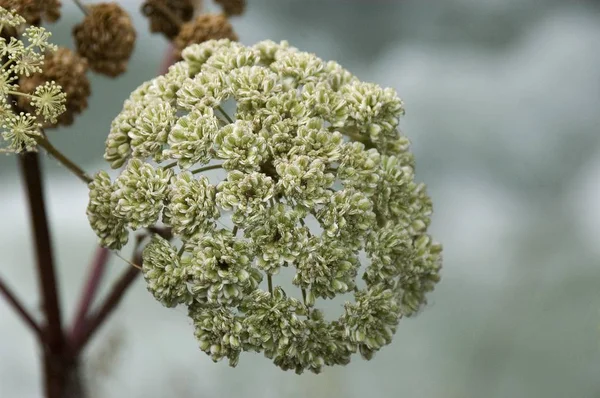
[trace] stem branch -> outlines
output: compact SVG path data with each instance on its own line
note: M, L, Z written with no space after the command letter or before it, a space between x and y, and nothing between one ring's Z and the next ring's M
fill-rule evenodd
M106 270L106 265L109 259L110 251L106 248L99 247L96 251L90 267L88 278L81 295L81 299L79 300L78 309L75 316L71 332L71 339L76 340L83 331L87 315L90 307L93 302L101 283Z
M92 182L92 178L85 173L79 166L65 156L44 137L38 137L37 140L38 144L43 148L53 157L72 172L85 183L88 184Z
M191 171L192 174L197 174L206 171L211 170L218 169L222 168L222 165L220 164L216 165L212 165L199 168L196 169Z
M77 6L86 16L89 14L89 10L88 10L87 6L86 6L79 0L73 0L73 1Z
M230 117L220 105L219 104L216 108L227 120L230 123L234 123L233 119Z
M4 295L8 303L21 318L23 322L27 324L31 330L35 332L36 336L41 340L44 340L44 334L41 328L37 322L33 318L15 294L11 290L0 276L0 294Z
M78 356L93 335L98 331L100 327L108 317L118 306L125 293L140 273L139 269L132 267L128 267L121 275L117 281L113 285L111 291L100 306L100 308L91 315L86 323L81 334L77 338L72 340L71 344L72 356ZM142 254L139 248L145 235L140 235L135 244L132 262L134 264L142 264Z

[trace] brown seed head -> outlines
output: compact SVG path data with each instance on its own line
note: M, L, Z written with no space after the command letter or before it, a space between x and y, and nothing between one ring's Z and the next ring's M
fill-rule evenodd
M150 24L150 31L154 33L163 33L167 38L172 39L178 34L182 24L192 19L194 12L194 4L192 0L146 0L142 7L142 11L149 20Z
M66 108L66 112L59 116L56 124L45 124L46 128L72 124L75 116L87 108L87 100L90 94L90 83L86 74L88 67L86 59L79 56L68 48L60 47L56 52L45 54L45 60L42 73L35 74L28 77L23 76L19 82L20 91L24 93L33 93L36 87L50 81L54 81L62 87L63 92L67 95L65 104ZM33 108L26 97L19 96L19 107L33 113Z
M9 10L13 9L26 20L28 24L35 25L40 25L43 21L54 22L60 18L60 10L61 4L60 0L0 0L0 6Z
M136 33L129 15L116 3L100 3L89 7L90 12L82 22L74 27L73 31L78 53L87 59L91 70L113 77L117 76L125 71L135 43Z
M181 59L181 53L187 46L204 42L208 40L216 39L229 39L233 41L237 41L238 37L226 16L222 14L204 14L199 16L194 20L183 25L179 34L174 40L175 54L177 59Z
M214 0L222 7L223 13L229 16L241 15L245 11L246 5L246 0Z

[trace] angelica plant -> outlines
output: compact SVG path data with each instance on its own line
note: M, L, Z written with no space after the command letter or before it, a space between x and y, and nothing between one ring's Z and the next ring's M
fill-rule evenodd
M73 30L76 52L50 44L50 32L39 26L42 21L55 21L60 15L60 0L0 0L0 151L18 155L30 209L44 319L38 322L0 276L0 291L40 340L46 397L83 396L81 378L77 376L82 350L114 309L138 275L143 275L149 293L166 307L186 306L200 349L216 361L227 359L235 367L244 351L260 352L284 370L321 372L325 366L347 365L356 352L367 360L391 341L401 318L411 316L427 303L427 295L440 279L441 246L428 235L432 206L423 184L416 181L408 139L397 130L404 107L394 90L363 82L334 61L327 62L282 42L264 41L249 47L240 44L228 18L243 13L245 0L217 0L223 13L197 15L193 0L145 0L141 10L149 19L151 31L162 33L173 42L168 55L162 75L140 85L125 102L109 129L104 156L111 168L120 170L113 180L105 170L91 176L50 143L46 129L69 124L86 108L91 89L87 69L113 78L125 72L137 37L131 17L116 3L77 4L85 16ZM71 328L64 328L37 150L43 150L74 173L89 189L87 217L99 243ZM91 309L111 251L119 252L131 240L135 241L131 261L98 308ZM338 319L325 319L322 303L344 295L347 300ZM285 291L281 269L292 270L291 283L300 294ZM226 176L217 181L207 172L219 169Z
M105 171L97 174L90 185L88 218L102 245L117 250L124 246L131 231L157 226L168 227L180 244L155 236L144 249L142 268L149 292L166 307L187 306L201 349L215 361L227 358L234 367L243 351L260 351L284 370L320 372L324 366L348 364L355 351L367 359L391 341L401 317L414 315L426 302L426 296L440 279L441 247L427 233L433 207L423 184L415 181L414 162L408 139L397 130L404 105L393 90L362 82L334 61L327 62L282 42L264 41L249 47L224 39L188 46L182 53L183 58L165 74L141 85L133 92L112 124L104 156L112 168L124 167L113 182ZM326 321L318 303L351 292L355 300L346 302L340 319ZM284 266L294 271L293 283L303 294L296 299L277 284L278 272ZM216 168L226 171L226 178L213 184L205 173ZM318 220L319 233L310 230L309 217ZM368 261L360 263L359 252L365 251Z

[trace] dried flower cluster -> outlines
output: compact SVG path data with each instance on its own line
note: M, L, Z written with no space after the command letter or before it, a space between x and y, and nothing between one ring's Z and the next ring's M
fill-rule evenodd
M101 171L90 185L89 220L104 246L119 250L128 240L128 231L164 223L182 243L178 246L156 235L143 252L143 271L149 291L165 306L187 305L201 349L216 361L226 357L234 367L242 351L261 351L280 368L318 372L326 365L347 364L355 351L367 359L391 341L401 317L413 314L427 301L425 296L439 280L441 248L427 233L432 209L423 184L415 183L413 159L407 139L396 130L404 107L394 91L358 79L335 62L327 62L282 43L264 41L249 48L225 39L188 47L182 54L184 60L172 66L166 75L151 80L134 91L113 123L106 144L105 158L114 169L126 165L114 182ZM342 317L330 323L317 308L317 302L348 293L354 295L354 302L346 302ZM283 266L294 270L293 284L302 292L302 299L293 298L277 285L277 273ZM227 178L215 184L203 173L216 167L226 170ZM318 220L320 231L311 230L309 219ZM361 264L358 254L364 250L369 260ZM222 108L235 109L231 118ZM233 229L220 227L232 221Z
M89 11L84 20L73 28L73 34L76 44L77 52L87 60L90 68L96 72L112 77L117 76L125 72L130 57L134 48L136 37L136 33L130 17L127 12L116 3L99 3L88 7Z
M66 111L65 102L66 96L61 87L53 81L45 81L34 87L30 87L31 93L23 93L19 86L19 79L29 77L37 73L41 73L45 56L48 52L55 51L56 47L48 42L51 33L40 27L28 26L23 31L21 36L23 40L11 36L9 40L0 36L0 53L3 59L3 64L0 73L0 121L2 128L1 137L8 147L0 148L0 152L11 152L34 151L37 145L36 139L41 136L42 123L56 123L61 114ZM24 18L13 11L0 7L0 35L4 29L14 29L21 30L26 22ZM27 97L32 108L32 112L15 111L12 103L22 97Z
M61 4L60 0L0 0L0 6L8 10L13 10L17 14L23 17L28 25L39 25L43 21L54 22L60 18L60 10Z
M215 2L219 4L222 8L224 14L230 16L235 16L243 14L246 8L246 0L215 0Z
M181 52L187 47L193 44L199 44L209 40L228 39L234 41L238 40L238 35L234 32L233 27L227 17L222 14L204 14L199 16L194 20L187 23L183 24L179 33L174 39L173 43L175 47L175 57L181 60Z
M190 21L194 14L194 5L193 0L146 0L142 7L142 11L149 20L150 24L150 31L154 33L163 33L167 38L172 39L179 34L181 24Z

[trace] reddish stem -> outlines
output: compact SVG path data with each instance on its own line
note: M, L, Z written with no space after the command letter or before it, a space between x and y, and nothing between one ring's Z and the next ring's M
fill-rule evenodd
M42 330L38 324L24 306L18 298L11 290L0 276L0 293L4 295L8 303L15 311L21 318L23 322L27 324L35 333L38 338L42 341L44 340L44 334Z
M110 253L109 249L100 247L96 251L90 267L88 278L81 295L81 299L79 300L78 309L75 316L71 332L71 340L77 340L83 331L87 315L90 307L93 302L101 283L106 270L106 265L108 261Z
M129 267L114 284L112 290L99 309L92 315L91 315L86 323L82 333L73 340L71 350L73 356L77 357L90 339L100 327L108 317L118 306L125 293L140 273L138 269L133 267Z
M55 272L53 254L44 199L44 193L39 158L37 153L25 153L19 157L29 204L35 247L38 281L42 295L42 304L46 319L44 330L47 346L44 352L44 367L46 398L62 398L65 387L65 373L61 368L61 356L64 352L65 342L62 326L58 284Z

